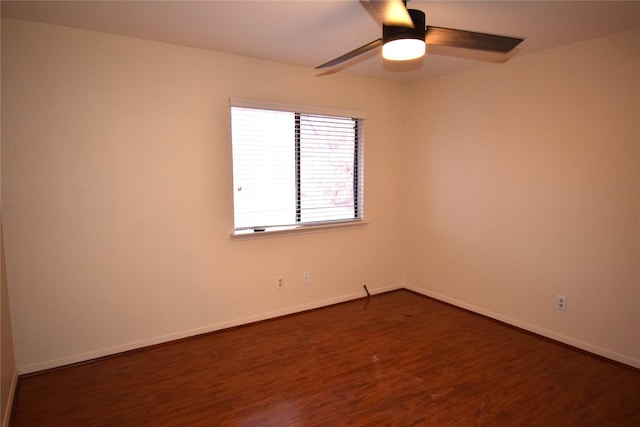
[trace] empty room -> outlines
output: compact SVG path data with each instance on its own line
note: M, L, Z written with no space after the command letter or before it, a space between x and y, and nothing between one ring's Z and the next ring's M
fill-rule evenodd
M263 1L1 1L1 205L2 281L1 306L2 426L202 426L475 425L640 426L640 2L594 1Z

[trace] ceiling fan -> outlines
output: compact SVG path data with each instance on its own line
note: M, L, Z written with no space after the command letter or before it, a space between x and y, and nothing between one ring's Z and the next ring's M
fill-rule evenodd
M426 26L425 12L419 10L406 8L406 0L369 0L369 4L382 17L383 27L383 34L380 38L316 67L318 69L333 67L376 48L382 46L383 58L398 61L415 59L424 56L426 49L426 45L436 45L479 50L501 53L508 53L525 39L432 26Z

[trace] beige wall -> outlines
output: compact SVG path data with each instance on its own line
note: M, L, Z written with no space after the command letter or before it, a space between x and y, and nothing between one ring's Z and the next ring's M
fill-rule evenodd
M406 85L344 75L316 78L314 70L212 52L28 22L3 21L2 144L5 248L17 365L23 373L173 338L363 295L362 283L380 291L402 285L639 366L639 242L640 238L638 124L638 33L624 33L515 59L504 65L489 64L467 72ZM232 207L228 96L367 111L366 134L365 210L369 224L357 229L244 241L231 241ZM569 311L560 313L553 307L558 292L569 297ZM311 271L312 286L301 287L301 272ZM277 291L274 278L283 274L286 288Z
M505 65L490 65L454 75L428 80L414 86L406 159L406 283L417 290L640 367L640 138L640 32L636 30L516 58ZM568 297L568 309L565 313L554 308L557 293Z
M21 21L3 21L3 183L6 257L17 363L21 371L29 371L284 312L364 295L363 283L373 290L397 286L402 282L401 245L403 154L404 105L402 85L341 75L317 78L314 70L178 46ZM229 96L366 111L365 215L370 224L356 229L244 241L230 241L233 226ZM310 271L312 285L302 287L302 272ZM276 276L284 275L285 289L276 290Z
M0 425L7 426L10 413L11 403L17 380L17 377L14 354L9 304L4 253L4 242L2 228L2 208L1 185L0 186ZM1 158L1 140L0 142L0 160ZM1 168L0 166L0 185L1 183Z

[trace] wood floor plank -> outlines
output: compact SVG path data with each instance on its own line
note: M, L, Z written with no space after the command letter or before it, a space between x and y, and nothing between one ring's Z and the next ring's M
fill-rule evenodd
M182 340L87 363L20 377L11 426L377 426L381 425L398 426L640 426L640 372L434 300L405 290L400 290L328 307Z

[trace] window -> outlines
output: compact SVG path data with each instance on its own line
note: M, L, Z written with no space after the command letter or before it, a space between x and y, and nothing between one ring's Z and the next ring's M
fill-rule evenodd
M305 107L297 107L246 100L231 99L234 203L234 219L236 232L249 231L263 231L276 227L297 227L349 221L360 221L363 217L363 114L355 112L335 112Z

